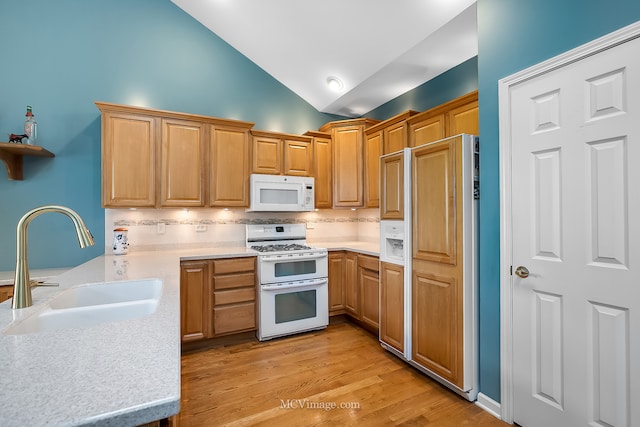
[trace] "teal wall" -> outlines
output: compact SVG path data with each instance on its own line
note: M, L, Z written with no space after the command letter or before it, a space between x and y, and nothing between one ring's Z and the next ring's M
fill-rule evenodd
M478 59L476 56L410 91L388 102L365 114L366 117L380 120L384 120L404 111L408 110L423 111L429 109L478 89L478 73L477 69Z
M499 283L500 229L499 194L499 167L498 94L498 80L634 22L640 20L640 3L636 0L611 0L607 1L583 0L533 0L523 1L501 0L478 0L479 51L478 56L479 100L481 145L480 177L481 181L480 218L480 390L495 400L500 401Z
M96 238L96 246L81 250L75 240L71 221L59 214L47 214L35 219L29 227L29 255L31 268L75 266L102 253L104 246L104 211L101 207L100 184L100 118L94 100L253 121L258 129L298 133L317 128L327 121L344 118L320 113L228 45L168 0L120 0L98 1L62 0L30 0L26 1L3 1L0 7L0 55L3 59L0 87L0 141L8 141L7 133L22 133L26 105L32 105L39 125L40 144L56 155L54 159L24 158L24 181L8 181L3 165L0 171L0 271L13 270L15 263L15 227L20 217L31 208L46 204L58 204L71 207L81 215Z

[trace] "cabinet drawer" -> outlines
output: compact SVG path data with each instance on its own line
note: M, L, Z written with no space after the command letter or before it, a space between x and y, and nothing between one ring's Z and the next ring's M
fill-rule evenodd
M215 307L213 311L214 313L214 334L218 335L254 329L256 328L255 305L254 301L240 304L219 307Z
M217 260L213 260L213 275L234 273L238 272L255 271L255 257L245 257L241 258L237 258Z
M373 257L364 255L358 255L357 262L359 267L375 271L379 271L379 260L377 257Z
M251 272L247 273L232 274L223 276L214 276L213 280L214 286L214 290L237 288L246 287L253 287L255 284L255 273Z
M255 301L255 288L244 288L242 289L237 289L218 291L214 292L214 305L218 306L219 305L238 303L244 302Z

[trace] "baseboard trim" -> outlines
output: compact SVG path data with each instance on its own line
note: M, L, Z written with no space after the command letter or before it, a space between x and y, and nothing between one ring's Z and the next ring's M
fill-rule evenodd
M484 393L478 393L476 404L478 406L492 415L501 420L501 408L500 403L483 394Z

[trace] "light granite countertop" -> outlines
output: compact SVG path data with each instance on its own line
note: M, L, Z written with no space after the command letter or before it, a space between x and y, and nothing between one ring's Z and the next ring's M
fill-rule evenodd
M120 256L110 255L99 256L75 268L48 271L40 275L59 285L52 287L37 287L32 290L33 307L12 311L10 300L0 304L0 358L4 367L0 392L0 423L3 427L20 426L71 426L84 425L107 426L134 426L173 415L179 411L180 391L180 261L219 258L256 256L258 252L242 247L205 248L135 252ZM66 289L85 284L140 279L157 278L163 281L162 295L155 312L145 317L90 326L16 335L8 335L6 329L47 308L50 300ZM309 242L314 246L337 250L348 250L378 256L378 244L363 242Z

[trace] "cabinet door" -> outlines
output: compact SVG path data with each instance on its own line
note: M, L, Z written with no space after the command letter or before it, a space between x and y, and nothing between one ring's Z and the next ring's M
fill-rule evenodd
M284 175L305 176L312 176L313 166L313 147L311 142L288 140L284 140Z
M364 180L363 171L363 126L346 126L333 129L333 145L334 153L333 157L334 177L334 207L363 207L363 201Z
M210 303L209 266L207 261L181 262L180 283L181 327L182 342L198 340L209 337L210 311Z
M343 314L345 307L345 252L333 252L328 254L328 281L329 315Z
M478 106L478 102L477 100L453 109L447 113L447 136L453 136L463 133L475 135L479 135L478 115L479 113Z
M407 131L408 127L406 122L401 122L390 126L386 128L385 127L383 136L384 144L383 150L384 154L387 154L402 150L407 146Z
M122 113L107 113L102 114L102 199L104 207L155 207L156 203L156 150L157 120L153 117Z
M404 349L404 266L381 262L380 269L380 340L390 345L402 353Z
M333 203L332 194L332 144L331 138L326 138L314 137L314 170L315 204L316 208L331 208Z
M360 300L357 269L357 255L348 251L345 255L345 309L348 314L357 319L360 319Z
M414 150L413 235L412 314L412 353L415 361L462 388L463 374L463 298L462 285L463 277L462 246L462 195L461 164L461 137L456 137L422 147Z
M379 207L380 198L379 194L380 178L380 164L379 159L382 154L382 132L380 131L366 136L365 151L365 206L369 208Z
M204 175L207 164L205 160L205 128L203 124L196 122L174 119L162 119L161 167L160 171L161 187L161 195L160 206L165 207L204 206Z
M456 217L456 195L461 193L456 191L456 155L455 140L449 139L444 141L424 146L413 150L412 154L413 176L413 257L427 261L442 263L455 264L457 251L456 240L456 219L462 220Z
M253 150L252 155L252 172L257 173L278 175L282 174L283 168L282 164L283 152L282 140L278 139L259 136L252 136L252 146Z
M381 187L382 191L380 211L380 219L387 220L396 220L404 218L404 153L400 153L382 158L380 162L381 176Z
M445 114L438 114L411 125L409 133L409 143L410 147L417 147L424 144L442 139L446 137Z
M210 174L209 183L210 195L209 205L213 207L249 207L250 148L249 130L219 126L211 126L209 134L209 148Z
M361 305L360 318L363 324L373 331L377 333L379 325L380 302L379 297L379 259L373 257L358 255L358 283L360 294L360 301Z

